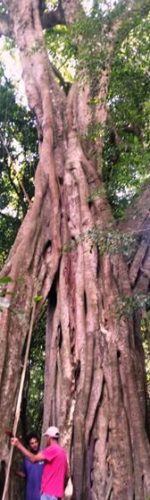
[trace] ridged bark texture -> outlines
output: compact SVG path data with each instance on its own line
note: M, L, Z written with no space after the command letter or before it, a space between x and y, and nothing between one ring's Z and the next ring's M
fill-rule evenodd
M60 425L62 443L67 447L70 460L73 486L72 500L146 500L150 492L149 447L145 429L145 402L143 368L141 349L132 317L128 318L119 307L122 298L132 294L127 267L120 253L112 254L99 247L94 231L99 227L99 231L115 230L115 223L105 193L101 174L98 170L96 161L89 160L88 147L84 137L91 119L89 86L73 86L67 98L58 87L54 79L45 49L37 0L12 0L7 3L16 43L20 51L25 85L29 105L36 115L39 139L39 163L37 167L35 182L35 198L26 216L2 273L12 277L13 282L6 287L6 295L13 291L11 309L1 313L2 328L0 334L1 349L0 356L1 383L0 388L0 449L1 459L8 459L8 444L3 434L4 427L12 425L21 366L21 354L27 333L33 296L38 293L42 294L44 301L48 296L48 318L46 340L45 390L44 403L44 430L50 423ZM109 62L108 68L101 73L98 94L100 104L95 108L95 122L105 125L107 117L106 99L108 90ZM103 138L97 140L97 151L102 154ZM113 47L109 45L110 56ZM97 191L99 196L92 196ZM17 280L22 275L23 281Z

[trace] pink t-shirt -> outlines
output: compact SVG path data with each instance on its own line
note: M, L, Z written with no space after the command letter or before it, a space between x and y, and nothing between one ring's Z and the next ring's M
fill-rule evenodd
M68 471L68 466L66 453L64 449L60 445L56 443L48 447L41 451L42 456L45 461L44 466L42 477L41 489L41 493L62 498L64 495L65 478L67 477Z

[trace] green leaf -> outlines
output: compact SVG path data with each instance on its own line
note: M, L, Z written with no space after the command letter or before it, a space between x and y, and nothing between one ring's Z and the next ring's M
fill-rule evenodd
M0 285L3 285L13 282L12 278L10 276L6 276L1 278L0 279Z
M33 299L35 300L33 301L37 303L40 302L43 298L43 296L41 295L35 295Z

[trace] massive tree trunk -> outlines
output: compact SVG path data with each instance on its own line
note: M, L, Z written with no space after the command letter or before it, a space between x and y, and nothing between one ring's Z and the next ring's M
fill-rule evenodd
M127 268L120 251L110 251L104 241L104 235L108 230L115 234L116 227L104 189L100 165L104 138L97 139L97 155L91 161L86 136L91 117L89 85L73 85L67 98L55 81L44 45L39 4L38 0L7 0L8 33L12 32L20 54L27 97L30 107L36 115L39 141L39 159L35 180L35 197L20 229L17 238L2 272L3 276L11 276L12 282L6 285L5 296L10 298L11 307L1 313L0 352L0 415L1 419L0 440L1 460L8 460L8 443L4 437L4 428L12 425L20 375L22 350L26 339L34 294L39 294L48 300L48 318L46 340L45 390L43 429L50 423L58 424L61 430L62 442L67 448L70 456L74 500L105 500L110 498L116 500L146 499L150 493L149 448L145 427L145 394L142 352L135 318L127 316L121 304L124 297L131 296L135 281L131 280ZM107 66L101 71L97 93L97 103L93 119L104 128L107 118L106 100L107 96L111 56L119 22L112 29L107 44ZM75 2L65 2L60 2L62 19L73 22ZM140 271L136 260L134 267Z

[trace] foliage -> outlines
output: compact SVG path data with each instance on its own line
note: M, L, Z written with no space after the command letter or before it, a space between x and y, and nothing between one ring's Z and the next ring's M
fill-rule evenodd
M101 230L98 224L89 230L80 235L74 239L70 240L67 245L65 245L63 249L64 253L71 252L69 251L74 251L77 246L81 243L85 241L91 241L91 247L94 243L98 249L100 255L102 256L106 254L112 255L119 254L123 254L125 258L129 261L129 260L134 253L137 246L138 240L138 236L131 234L121 233L115 229L111 225L105 230Z
M34 119L31 114L22 106L16 103L15 89L10 81L6 77L4 73L4 69L0 66L0 216L0 238L1 242L0 261L0 267L1 267L8 252L13 243L22 219L27 211L28 203L27 197L30 199L34 193L33 179L37 157L37 139Z
M43 377L44 372L45 350L45 333L46 311L45 307L42 312L40 317L35 326L31 344L28 369L24 393L22 410L23 410L21 419L23 428L23 432L27 433L31 430L34 430L40 435L42 421L43 409L43 386L44 382Z
M45 39L48 52L50 59L62 76L65 81L72 82L74 79L76 62L75 62L77 50L76 44L72 37L72 28L68 26L58 26L48 30L45 34Z
M72 82L76 77L77 80L81 76L86 80L88 75L89 80L93 74L95 80L99 77L100 69L103 65L106 55L102 48L102 41L101 36L103 15L99 4L98 6L93 8L91 15L85 16L85 12L80 12L77 20L72 26L58 26L46 32L45 35L46 45L51 59L57 68L61 73L65 80Z
M131 30L127 37L121 45L119 52L117 50L113 61L108 99L109 111L109 120L105 139L104 160L104 177L107 187L109 198L112 204L117 217L122 215L127 205L136 193L138 193L142 185L149 179L150 151L150 136L149 132L150 110L149 104L150 96L149 67L150 62L149 58L150 50L149 34L150 24L150 13L146 18L142 20L136 29Z
M0 14L4 14L5 12L5 10L4 5L2 1L0 1Z
M147 380L148 394L150 399L150 308L149 306L150 304L148 304L147 310L143 316L141 324L141 332L143 341L143 345L145 354L145 361Z

